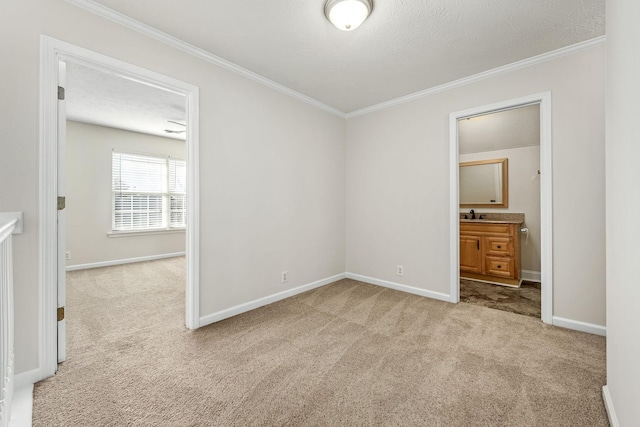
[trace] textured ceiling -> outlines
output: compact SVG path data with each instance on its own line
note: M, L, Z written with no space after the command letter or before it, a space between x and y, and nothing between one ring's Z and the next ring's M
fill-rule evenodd
M186 100L184 96L105 72L68 62L66 66L66 105L67 119L92 124L178 139L185 139L185 133L173 134L166 133L165 129L182 131L184 127L168 122L168 120L185 123L186 117Z
M459 154L465 154L540 145L540 114L539 103L529 106L521 107L460 120L458 124Z
M343 32L333 27L325 18L323 12L324 0L186 0L94 0L105 6L344 112L350 112L603 35L605 31L605 0L375 0L372 15L355 31Z

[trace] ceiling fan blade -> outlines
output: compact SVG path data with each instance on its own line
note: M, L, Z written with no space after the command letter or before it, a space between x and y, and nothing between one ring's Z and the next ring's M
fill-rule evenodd
M168 120L167 121L167 122L179 125L185 127L186 127L186 124L181 123L176 121Z

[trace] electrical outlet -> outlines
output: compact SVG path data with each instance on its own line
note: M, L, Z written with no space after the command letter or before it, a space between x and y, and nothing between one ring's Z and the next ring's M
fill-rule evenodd
M288 271L283 271L281 274L281 279L282 283L286 283L288 280Z
M65 260L71 260L71 253L70 251L66 251L65 254Z
M396 274L399 276L403 276L404 274L404 267L401 265L397 265L397 269Z

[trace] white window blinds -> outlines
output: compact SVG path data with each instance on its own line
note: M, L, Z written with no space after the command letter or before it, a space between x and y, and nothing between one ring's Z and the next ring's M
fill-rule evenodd
M170 209L169 226L173 228L186 226L186 162L179 160L169 159L169 182L170 204Z
M182 228L186 226L186 165L185 161L162 157L125 153L113 151L112 156L112 187L113 195L112 230L117 231L137 231Z

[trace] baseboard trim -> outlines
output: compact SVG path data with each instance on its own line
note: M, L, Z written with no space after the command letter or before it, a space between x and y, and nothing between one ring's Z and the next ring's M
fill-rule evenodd
M13 398L12 407L11 418L9 423L9 427L32 427L33 401L33 384L28 385L15 390Z
M186 252L182 252L172 253L155 255L140 257L116 260L107 261L92 263L81 264L66 266L66 271L70 271L102 267L126 264L139 262L156 260L181 256L185 256Z
M14 384L15 390L30 386L42 380L41 370L37 368L17 374L15 374L14 379Z
M201 327L244 313L296 295L343 279L346 277L345 273L341 273L324 279L274 294L245 303L201 317L200 318L199 326Z
M414 287L393 282L383 280L360 275L352 273L346 273L347 278L371 284L396 290L429 298L449 302L451 302L450 295Z
M539 271L523 270L522 269L521 274L523 280L541 283L541 272Z
M611 427L619 427L620 425L616 414L611 396L607 384L602 389L603 398L606 410Z
M11 419L9 423L9 427L27 427L32 425L33 392L34 384L42 379L41 374L41 370L37 368L14 375L14 391L11 412Z
M552 323L555 326L561 327L565 328L598 335L602 336L606 336L606 327L604 326L593 324L565 318L553 316Z

